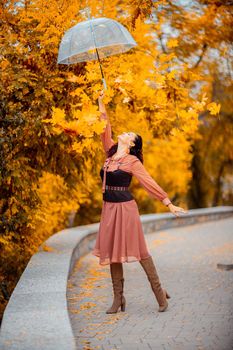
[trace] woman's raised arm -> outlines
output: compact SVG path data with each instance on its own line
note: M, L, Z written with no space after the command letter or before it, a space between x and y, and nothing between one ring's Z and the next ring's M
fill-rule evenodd
M101 120L103 119L107 121L107 123L103 133L100 135L104 150L105 150L106 154L106 156L109 149L110 149L115 142L113 141L112 136L111 126L109 118L104 104L102 100L105 94L101 93L98 99L99 105L99 109L101 113Z
M171 201L168 197L168 195L157 183L150 175L141 162L138 158L132 163L131 168L132 174L136 177L142 186L146 189L149 194L149 196L157 199L161 201L164 205L168 206L171 202Z

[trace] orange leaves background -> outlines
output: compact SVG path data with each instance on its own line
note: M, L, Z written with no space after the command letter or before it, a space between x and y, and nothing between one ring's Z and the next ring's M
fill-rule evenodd
M31 256L50 235L68 226L99 221L102 199L99 171L104 158L100 137L106 123L100 119L97 102L98 94L102 87L98 62L89 62L68 66L56 64L60 40L67 29L84 19L79 12L82 4L78 1L67 2L52 0L48 2L38 0L20 5L12 1L3 1L1 16L3 40L1 46L1 141L1 193L0 278L9 280L8 288L11 292ZM204 8L201 0L199 4L201 10L179 6L179 11L171 2L163 1L152 2L122 1L113 0L102 7L98 1L91 1L91 12L94 17L103 16L115 19L125 25L139 45L125 54L104 58L103 67L108 86L104 101L112 124L113 138L123 131L134 131L142 136L145 165L150 173L178 205L191 207L206 206L221 202L223 196L228 202L232 198L228 189L222 197L221 179L226 179L227 185L231 183L229 175L232 162L232 97L232 86L228 71L230 52L231 18L224 4L217 8L212 0ZM152 201L134 178L131 191L139 201L141 213L163 211L167 209L157 201ZM200 174L197 182L194 174Z

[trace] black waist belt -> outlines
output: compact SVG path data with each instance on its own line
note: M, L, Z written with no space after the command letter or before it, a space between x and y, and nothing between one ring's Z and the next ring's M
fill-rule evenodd
M116 191L114 190L121 191L128 191L129 187L119 186L111 186L107 185L105 186L106 190L113 190Z

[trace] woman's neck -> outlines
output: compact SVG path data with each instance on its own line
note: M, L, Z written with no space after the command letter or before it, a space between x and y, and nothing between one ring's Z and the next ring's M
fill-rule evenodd
M125 155L129 154L127 146L120 144L118 144L118 147L116 152L113 156L114 160L116 158L119 158Z

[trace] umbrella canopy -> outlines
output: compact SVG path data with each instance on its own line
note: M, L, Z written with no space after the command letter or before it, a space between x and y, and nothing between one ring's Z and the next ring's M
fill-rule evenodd
M131 35L125 27L118 22L112 19L102 17L100 18L94 18L79 23L68 30L65 33L60 44L57 62L61 64L71 64L79 62L90 61L125 52L137 45Z

